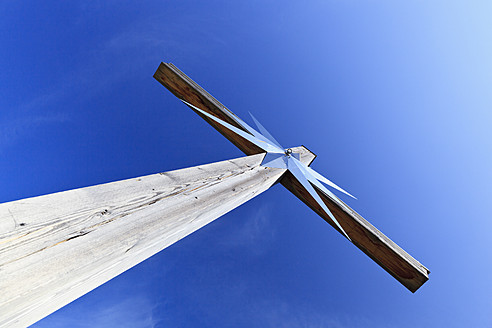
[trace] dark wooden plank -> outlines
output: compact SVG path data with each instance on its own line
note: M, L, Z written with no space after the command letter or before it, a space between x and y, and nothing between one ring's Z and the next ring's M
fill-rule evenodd
M382 233L349 207L345 209L333 201L330 197L319 191L321 197L350 237L354 244L411 291L414 292L428 280L429 270L412 257ZM172 64L161 63L154 77L177 97L186 101L229 123L241 128L234 120L235 115L218 101ZM289 190L340 232L334 223L324 213L315 201L290 173L285 173L280 182ZM198 113L204 119L246 154L250 155L262 152L259 148Z
M315 187L318 193L329 209L349 236L354 244L412 292L414 292L424 284L428 279L429 270L421 264L347 205L345 209L340 206L327 195ZM280 182L284 186L319 215L334 228L339 232L342 233L335 224L324 212L318 204L312 197L288 171L282 178Z
M238 128L242 128L234 119L236 116L217 100L172 64L168 63L161 63L153 77L158 81L177 97L184 100L193 105L205 111ZM194 111L247 155L251 155L265 152L252 143L223 127L190 107Z

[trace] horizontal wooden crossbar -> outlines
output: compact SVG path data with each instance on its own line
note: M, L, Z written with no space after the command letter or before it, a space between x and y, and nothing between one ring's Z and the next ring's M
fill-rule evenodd
M348 206L344 208L340 206L327 195L318 189L318 192L325 203L347 233L355 245L365 253L413 293L428 280L429 270L421 264ZM177 97L241 129L235 120L235 115L206 91L171 63L161 63L153 77ZM337 227L314 200L289 172L282 177L280 182L289 190L340 232ZM257 154L264 152L255 145L199 113L199 115L247 155Z

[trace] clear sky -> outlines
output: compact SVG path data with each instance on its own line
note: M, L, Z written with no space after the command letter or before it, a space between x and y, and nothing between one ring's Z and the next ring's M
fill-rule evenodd
M26 2L3 0L0 4L0 202L8 201L238 157L243 154L151 77L161 61L172 62L242 118L251 111L284 146L306 145L318 155L312 167L358 197L357 201L340 196L369 221L431 270L430 280L413 295L285 189L277 186L37 323L34 327L407 327L492 327L492 253L490 249L492 166L492 2L488 1L237 1L102 1Z

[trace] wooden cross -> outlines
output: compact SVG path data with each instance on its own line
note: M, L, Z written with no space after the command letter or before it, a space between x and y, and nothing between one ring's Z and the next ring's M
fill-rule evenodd
M289 190L412 292L428 280L428 270L353 210L321 187L308 185L288 166L265 165L265 148L239 130L248 131L240 119L172 64L161 63L154 77L177 97L185 102L199 115L245 153L246 157L57 193L0 204L0 327L24 327L39 320L228 212L279 182ZM316 156L302 145L285 151L286 158L292 156L299 167L308 167ZM308 190L317 190L315 195Z

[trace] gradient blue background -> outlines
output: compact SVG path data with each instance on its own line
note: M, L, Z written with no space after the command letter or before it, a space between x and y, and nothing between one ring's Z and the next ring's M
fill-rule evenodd
M430 281L413 295L287 191L277 186L46 318L34 327L492 327L492 253L490 249L492 166L492 2L488 1L269 1L106 1L26 2L3 0L0 4L0 202L8 201L238 157L243 154L151 77L161 61L172 62L245 120L250 110L284 146L305 145L319 156L312 166L359 198L356 202L342 197L357 211L431 270Z

